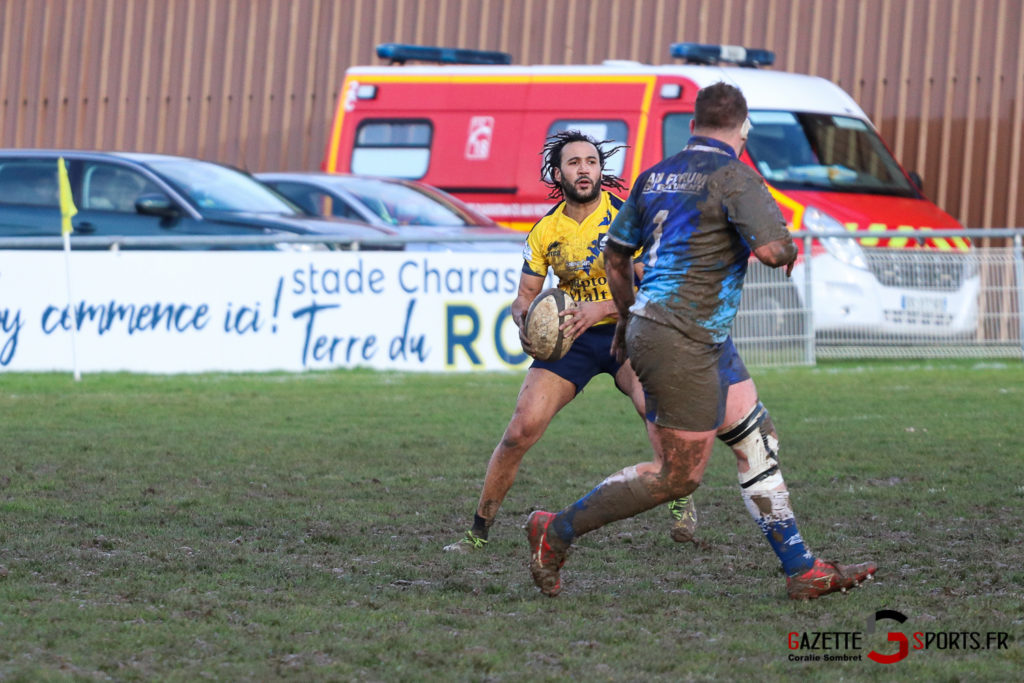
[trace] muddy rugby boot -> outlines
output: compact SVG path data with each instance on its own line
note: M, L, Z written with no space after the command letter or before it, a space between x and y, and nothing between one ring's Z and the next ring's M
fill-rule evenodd
M861 581L871 579L877 568L876 563L870 562L853 565L843 565L816 559L814 565L806 572L797 576L787 578L787 590L790 600L811 600L838 591L845 592L849 589L859 586Z
M669 503L668 508L675 521L670 531L670 535L675 542L682 543L691 542L696 544L695 535L697 524L697 516L695 506L692 497L682 497Z
M477 536L469 529L461 539L451 544L444 546L443 550L446 552L467 553L476 550L483 550L488 542L487 539Z
M566 551L555 551L547 541L548 528L556 514L543 511L534 511L528 518L525 527L531 551L529 566L534 583L538 586L543 594L553 598L560 592L561 587L559 571L564 564L566 557Z

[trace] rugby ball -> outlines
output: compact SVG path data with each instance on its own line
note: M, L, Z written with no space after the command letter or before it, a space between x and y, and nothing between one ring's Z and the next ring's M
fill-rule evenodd
M565 356L574 341L572 337L565 335L559 327L572 316L559 317L559 313L575 305L571 297L559 288L549 288L541 292L530 305L525 318L525 333L531 343L536 358L545 361L555 361Z

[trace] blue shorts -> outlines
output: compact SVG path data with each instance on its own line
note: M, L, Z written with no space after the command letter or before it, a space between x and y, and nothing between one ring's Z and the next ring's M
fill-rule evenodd
M616 326L612 323L589 327L579 338L574 341L569 351L562 359L555 361L535 360L530 367L545 369L574 384L577 395L597 374L606 373L614 377L622 366L610 352Z
M722 350L718 366L719 370L720 384L725 388L746 380L750 379L750 375L730 336L721 345Z

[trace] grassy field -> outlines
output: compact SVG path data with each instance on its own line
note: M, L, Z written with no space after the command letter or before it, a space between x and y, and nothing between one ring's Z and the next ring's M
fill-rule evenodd
M945 362L826 364L813 368L753 370L782 438L781 458L803 535L818 555L846 562L875 559L878 578L861 589L807 603L788 602L777 561L740 502L732 456L719 444L698 497L701 546L673 545L668 514L661 508L582 537L565 567L562 596L545 599L530 582L522 524L531 510L560 508L621 467L648 458L648 445L630 405L601 377L566 409L527 458L483 553L458 557L440 551L468 527L488 457L512 410L521 374L422 375L361 371L281 375L128 376L0 375L0 680L567 680L867 680L1018 681L1024 668L1024 545L1020 529L1024 500L1024 364ZM868 661L867 652L896 653L886 634L895 631L930 642L893 665ZM868 620L882 608L900 611L907 622L881 621L868 633ZM827 649L789 648L790 633L811 643L832 632Z

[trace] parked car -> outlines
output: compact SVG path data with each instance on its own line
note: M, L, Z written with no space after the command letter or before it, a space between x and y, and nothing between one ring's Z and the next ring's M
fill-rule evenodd
M58 195L58 158L64 157L77 213L72 219L73 235L116 236L257 235L318 235L331 238L323 243L277 243L278 248L325 248L322 244L345 247L354 241L371 240L396 233L384 227L340 219L323 220L309 216L248 174L220 164L184 157L152 154L66 150L0 149L0 237L60 235L61 218Z
M410 240L420 237L462 237L468 241L462 244L442 243L434 245L440 249L466 249L469 241L482 236L505 236L508 240L477 243L474 248L520 251L525 237L523 232L504 227L460 200L433 186L420 182L398 179L346 174L296 173L259 173L255 176L311 215L349 219L392 230ZM419 249L430 248L426 243L414 243L410 246Z

